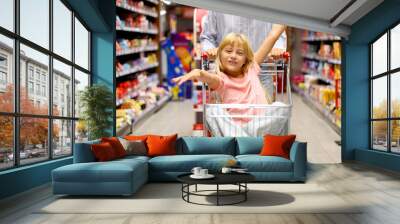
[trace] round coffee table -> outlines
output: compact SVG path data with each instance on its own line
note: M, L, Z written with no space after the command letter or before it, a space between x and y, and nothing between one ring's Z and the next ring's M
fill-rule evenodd
M247 193L249 190L246 184L255 180L255 178L253 175L246 173L231 173L225 174L219 173L213 174L215 177L211 179L194 179L190 177L191 173L179 175L177 178L182 184L182 189L181 187L182 195L182 199L187 202L190 203L202 205L216 205L214 204L207 204L197 203L190 200L190 196L216 197L216 204L217 206L238 204L247 200ZM229 203L220 203L221 197L229 197L232 196L241 196L239 200ZM196 185L216 185L216 190L198 190ZM220 185L234 185L238 186L238 190L228 190L220 189ZM195 185L195 191L190 191L190 186ZM204 193L215 192L215 194L206 194Z

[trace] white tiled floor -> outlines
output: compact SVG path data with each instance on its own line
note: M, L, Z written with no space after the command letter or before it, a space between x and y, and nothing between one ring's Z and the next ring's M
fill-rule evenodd
M340 140L340 136L314 111L309 108L302 100L300 96L293 94L293 106L290 133L297 134L297 140L308 142L308 161L311 163L341 163L341 156L340 147L333 141ZM192 134L192 127L194 123L195 117L192 107L192 103L189 99L185 101L175 102L174 101L170 102L160 110L137 126L134 131L134 134L145 134L150 133L164 135L176 133L180 136L187 136Z

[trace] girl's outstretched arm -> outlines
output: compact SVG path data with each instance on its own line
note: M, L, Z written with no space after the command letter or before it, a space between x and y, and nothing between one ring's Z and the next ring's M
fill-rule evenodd
M270 31L268 35L265 39L257 51L254 56L254 59L256 63L261 64L269 53L273 47L275 43L283 32L285 30L286 26L277 24L273 24L271 32Z
M198 69L195 69L185 75L172 79L172 82L177 83L175 84L180 85L185 82L189 80L198 80L207 83L210 88L213 89L217 89L220 83L220 81L216 74L210 73L206 71Z

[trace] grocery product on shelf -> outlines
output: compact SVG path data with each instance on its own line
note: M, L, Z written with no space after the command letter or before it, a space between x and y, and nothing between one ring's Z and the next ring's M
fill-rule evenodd
M124 0L117 0L116 2L116 6L119 7L123 8L130 11L139 13L155 17L157 17L157 8L153 6L149 6L145 5L143 1ZM155 3L157 2L156 0Z
M159 81L163 78L160 75L160 67L159 28L159 0L116 0L116 27L117 33L115 46L116 48L116 76L117 80L116 93L116 123L117 135L121 135L130 133L134 125L140 120L144 118L158 108L168 100L170 95L169 90Z
M170 97L169 89L164 85L160 85L157 74L147 75L144 73L140 73L136 79L129 80L119 83L116 90L117 98L117 132L125 132L122 130L128 128L125 133L129 133L133 125L141 119L163 105Z
M158 44L155 40L150 37L149 38L139 39L134 38L132 39L126 39L122 38L117 40L116 43L116 53L118 56L123 55L134 53L138 53L141 52L158 50Z
M122 63L117 60L116 65L116 76L118 77L128 75L137 72L157 67L159 65L157 57L158 56L154 53L150 54L149 54L145 57L141 57L137 59L133 60L129 60L123 63Z
M301 35L302 39L301 46L301 56L303 60L299 69L292 77L292 87L298 92L328 119L331 123L336 125L335 131L340 132L341 108L341 85L341 39L340 37L325 33L308 31L302 31Z

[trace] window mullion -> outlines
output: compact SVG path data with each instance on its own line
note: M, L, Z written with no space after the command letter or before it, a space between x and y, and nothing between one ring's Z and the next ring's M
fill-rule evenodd
M391 75L389 72L387 75L387 90L388 88L387 97L387 102L388 118L390 118L392 117L391 108ZM387 71L391 70L390 69L390 28L387 33ZM391 135L391 125L392 121L389 119L387 123L388 141L388 146L387 151L390 152L391 152L391 142L392 144Z
M49 159L53 159L53 118L52 120L53 112L53 94L51 94L53 89L53 59L52 55L49 55L49 62L48 81L49 85L48 86L48 95L49 101L48 99L49 108L48 112L50 117L48 121L48 145ZM49 0L49 48L50 52L53 52L53 0Z
M71 117L75 118L75 71L75 23L74 19L75 17L75 13L76 12L72 11L71 19L72 27L71 31L72 29L71 36L72 34L71 43L71 50L72 62L73 66L71 67L72 71L71 75L72 79L71 88L72 94ZM72 122L71 145L72 155L74 154L75 136L75 130L76 122L74 119Z

